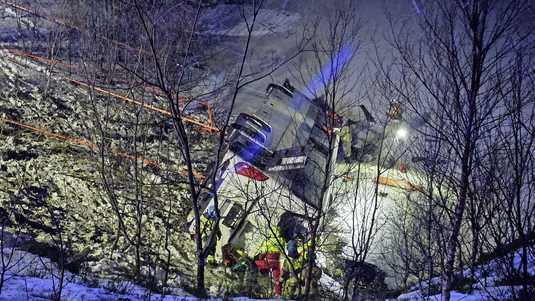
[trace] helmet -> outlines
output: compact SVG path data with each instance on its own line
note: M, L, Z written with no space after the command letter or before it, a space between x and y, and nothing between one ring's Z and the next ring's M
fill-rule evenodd
M296 242L295 240L289 240L287 244L287 252L288 256L292 258L296 258L299 256L298 253Z
M217 217L217 213L214 206L213 205L209 207L208 207L205 213L206 216L210 219L216 219Z

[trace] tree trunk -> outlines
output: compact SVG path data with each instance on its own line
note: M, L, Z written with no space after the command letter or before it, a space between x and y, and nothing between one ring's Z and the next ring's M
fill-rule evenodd
M205 282L204 276L205 262L205 258L203 252L203 248L201 232L200 220L201 220L200 216L200 212L196 202L193 202L194 211L195 219L194 217L195 227L195 241L196 245L197 265L196 282L196 286L197 296L201 297L206 295Z
M522 278L523 276L522 287L521 300L529 300L528 287L529 276L528 265L528 251L529 253L526 237L523 232L521 232L522 246L521 262L522 268Z
M471 123L465 135L465 145L461 162L462 162L462 170L460 188L460 192L455 209L453 219L451 233L448 240L446 248L446 259L442 279L442 301L449 301L452 294L450 294L454 271L455 258L457 250L458 239L466 205L470 171L471 144Z
M313 257L315 253L316 247L317 233L321 216L318 211L318 215L314 221L314 223L311 235L311 245L308 251L308 262L306 263L308 266L306 270L306 274L303 280L305 281L304 300L308 300L309 298L311 286L311 282L313 275L313 267L314 262Z
M196 279L197 283L197 293L199 297L206 296L206 290L204 281L204 277L205 259L202 255L198 256L197 269L197 275Z

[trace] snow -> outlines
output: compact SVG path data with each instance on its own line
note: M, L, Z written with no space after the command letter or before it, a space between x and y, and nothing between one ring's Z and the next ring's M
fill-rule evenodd
M69 283L63 288L62 295L62 300L80 300L89 301L116 300L143 301L147 300L168 301L189 301L198 300L198 298L185 295L180 296L176 295L170 295L150 294L145 290L139 287L135 287L129 292L124 294L112 292L103 288L95 288L77 283ZM52 300L53 290L54 285L52 279L48 278L41 278L26 276L16 276L7 281L0 297L0 301L7 300L11 301L42 300ZM241 301L252 300L244 297L232 298L231 300ZM223 300L218 298L211 298L207 300Z
M473 286L474 290L470 293L464 293L456 291L451 291L451 301L472 301L495 300L504 300L510 298L514 289L518 293L522 287L516 286L505 286L495 285L500 276L500 264L497 260L493 260L484 265L476 267L474 274L477 281ZM412 301L428 301L441 300L441 295L437 294L432 296L427 296L421 292L426 290L428 286L427 282L423 282L412 287L412 291L402 294L395 300ZM531 274L535 274L535 255L531 255L529 259L529 267L528 269ZM519 251L514 254L513 262L514 266L519 267L521 259ZM440 277L434 277L429 281L435 286L440 285ZM465 269L462 274L466 277L470 277L472 273L469 269Z
M483 296L478 292L471 295L467 295L457 292L453 291L451 294L451 301L463 300L464 301L471 301L482 300ZM396 299L399 300L405 300L409 301L416 300L421 300L425 298L418 292L409 292L411 293L403 294ZM426 299L431 301L435 300L440 300L441 298L440 294L437 294Z
M183 295L171 295L151 294L146 290L138 286L134 286L126 293L121 293L113 292L104 288L96 287L89 287L81 283L68 283L63 289L61 296L61 300L69 301L70 300L98 301L105 300L118 300L141 301L153 300L162 301L188 301L199 300L198 298L190 296L184 293ZM53 300L52 296L54 292L54 284L51 278L43 278L27 276L12 276L4 285L0 297L0 301L45 300ZM229 300L242 301L255 300L243 297L238 297ZM210 298L206 300L224 300L220 298Z
M26 276L14 276L5 283L5 287L2 294L1 300L51 300L54 292L54 281L50 278L41 278ZM132 293L128 295L109 292L102 288L91 288L81 284L73 283L69 283L63 288L62 297L63 300L114 300L122 299L129 300L144 300L142 295ZM170 296L163 298L159 295L154 295L154 300L179 300Z
M0 295L0 300L8 300L12 301L21 300L51 300L54 293L58 287L58 280L59 271L57 265L48 259L23 251L15 250L8 248L4 248L3 253L4 259L8 266L2 291ZM67 271L65 274L65 284L62 291L62 300L83 300L87 301L96 300L170 300L188 300L189 295L180 290L181 296L152 294L143 288L126 281L111 284L110 280L98 279L98 287L91 287L82 280L80 276L71 273ZM110 289L113 285L120 287L126 292L124 293L114 292Z
M0 301L53 300L53 296L58 286L58 266L49 260L27 252L4 248L3 255L6 262L12 253L13 254L0 295ZM61 300L68 301L94 301L113 300L144 301L148 300L161 301L192 301L200 299L190 295L178 288L170 288L173 294L165 295L152 293L144 288L127 281L112 282L105 279L97 279L95 288L84 282L79 275L65 272L65 283L61 295ZM237 297L226 300L244 301L255 300L245 297ZM208 298L214 301L224 299L218 298Z
M343 294L343 286L337 281L325 273L322 273L321 277L319 281L321 287L328 288L330 292L337 294L339 295L337 296L342 296Z
M241 11L242 7L238 5L220 5L216 7L208 9L205 13L204 19L215 20L220 20L203 33L215 35L221 35L239 37L246 37L249 33L247 29L247 23L241 15ZM273 34L280 34L288 31L293 28L297 28L301 17L299 14L281 10L266 9L264 8L259 11L256 27L252 33L253 36L261 36ZM252 11L247 11L246 13L252 14ZM202 23L211 23L205 21Z
M117 293L98 287L92 287L79 283L69 283L63 288L61 300L69 301L70 300L77 301L81 300L88 301L118 300L139 301L153 300L156 301L190 301L199 300L198 298L186 295L173 295L149 294L145 289L135 286L127 293ZM27 276L14 276L6 282L0 296L0 301L44 300L52 300L54 283L51 278L42 278ZM241 301L254 300L244 297L237 297L229 300ZM224 300L220 298L209 298L208 300Z
M510 295L510 287L505 287L495 287L487 288L483 290L476 290L469 294L462 293L455 291L451 291L451 301L475 301L492 300L498 298L505 298ZM441 300L441 295L439 294L427 297L422 295L419 291L415 291L400 295L396 300L413 301L427 300L432 301L437 301Z

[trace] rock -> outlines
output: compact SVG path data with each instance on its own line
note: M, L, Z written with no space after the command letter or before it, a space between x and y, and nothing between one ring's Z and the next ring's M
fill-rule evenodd
M3 152L1 158L2 156L2 160L7 161L13 160L18 161L26 161L37 158L39 156L37 153L29 151L23 150L8 150L4 152Z

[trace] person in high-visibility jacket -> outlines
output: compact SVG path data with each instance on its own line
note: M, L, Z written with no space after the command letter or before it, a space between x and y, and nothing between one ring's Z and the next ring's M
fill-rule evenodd
M344 158L347 160L351 159L352 153L352 141L351 126L351 122L348 120L341 129L340 132L340 139L342 143L342 146L344 154Z
M285 242L281 235L279 227L270 227L266 240L260 246L258 255L255 256L255 264L260 272L270 271L272 276L272 281L274 285L274 293L276 297L280 297L282 292L281 279L281 253L283 253L285 248Z
M214 229L215 223L216 218L217 220L217 214L214 207L212 206L207 209L207 210L201 217L201 237L203 244L208 250L207 255L206 262L212 265L216 263L215 256L216 249L217 245L217 241L221 238L221 231L218 229ZM211 234L213 230L218 231L214 234L216 235L216 239L212 241L210 245L206 245L211 242L209 240Z
M319 281L321 277L322 273L321 269L316 266L315 258L315 254L310 254L312 257L309 261L309 251L312 245L312 240L308 240L304 242L300 251L303 254L301 262L299 263L301 268L301 279L303 279L303 290L306 286L308 281L310 280L310 290L308 300L319 300L320 295L319 286ZM312 278L308 279L309 270L311 270L311 277Z
M292 299L298 297L299 290L300 286L300 271L298 268L298 249L297 245L299 242L297 238L293 238L287 242L287 255L284 260L283 265L283 271L282 275L283 283L283 297L285 298Z
M298 238L287 243L290 245L295 241L296 251L296 255L291 257L290 247L288 251L289 255L284 265L284 271L287 277L284 286L283 296L289 298L293 298L298 297L299 289L303 294L307 279L309 266L312 266L312 276L310 296L312 297L317 294L318 288L318 282L321 275L321 270L315 266L315 264L310 265L309 260L309 250L312 244L311 240L304 241Z
M239 247L234 246L230 244L228 244L222 247L223 263L226 267L228 267L233 271L242 271L246 269L249 265L250 259L248 255L244 249Z

